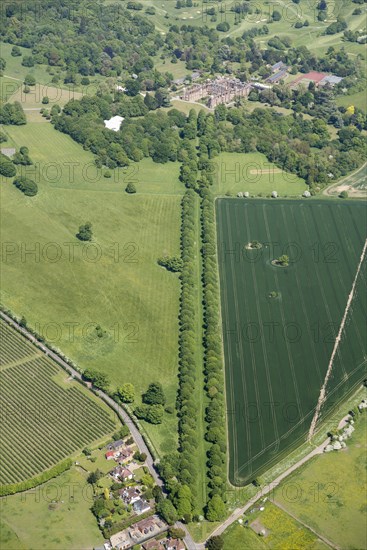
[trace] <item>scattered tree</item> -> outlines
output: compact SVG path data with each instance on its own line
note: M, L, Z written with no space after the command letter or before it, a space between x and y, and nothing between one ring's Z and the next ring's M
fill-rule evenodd
M79 226L79 231L76 235L77 238L82 241L91 241L92 239L92 224L89 222L87 222L83 225Z

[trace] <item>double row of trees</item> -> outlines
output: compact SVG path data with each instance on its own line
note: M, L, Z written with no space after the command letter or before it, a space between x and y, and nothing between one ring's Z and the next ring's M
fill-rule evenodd
M195 345L197 321L197 305L195 286L195 240L196 236L195 223L195 207L196 199L195 194L192 190L188 190L182 200L181 241L181 253L182 265L180 278L181 282L179 325L179 387L177 401L179 429L179 471L178 478L181 484L186 485L190 492L187 499L184 519L191 522L192 505L198 490L197 459L198 440L197 419L197 404L195 398L196 375L198 366L195 354Z
M225 512L225 505L223 499L227 476L226 471L226 429L223 361L220 330L218 269L217 264L215 227L214 200L210 190L202 187L201 194L202 258L203 274L204 334L204 351L205 387L209 401L205 414L207 424L206 439L211 445L207 455L207 462L209 482L209 498L206 511L206 516L209 521L218 521L224 518ZM211 175L210 170L205 182Z

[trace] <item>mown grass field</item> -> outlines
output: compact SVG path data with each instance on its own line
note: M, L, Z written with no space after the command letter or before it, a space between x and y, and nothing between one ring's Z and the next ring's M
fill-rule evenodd
M366 212L364 203L332 203L324 201L273 201L234 199L217 199L218 243L222 306L223 332L226 366L227 406L230 457L229 470L230 481L236 485L243 485L271 466L285 453L303 441L308 432L340 324L355 275L365 239ZM366 342L364 336L366 306L365 298L366 266L364 264L357 283L357 290L327 388L327 401L320 419L364 377L366 360ZM287 268L274 267L270 262L282 254L289 254L290 262ZM244 249L252 239L265 244L260 251ZM279 294L276 298L268 298L272 290Z
M75 467L43 485L25 493L9 496L0 500L1 521L0 526L0 546L2 550L27 550L31 549L44 550L87 549L102 545L104 540L90 508L93 503L93 495L92 488L86 481L87 473L76 467Z
M155 165L148 160L141 163L138 170L129 167L128 172L120 172L118 181L104 178L95 168L93 155L85 151L69 137L58 132L49 124L30 123L22 127L5 127L9 138L7 145L27 145L34 164L25 172L38 182L39 192L36 197L26 198L12 185L11 180L4 180L1 185L2 219L2 241L13 243L15 254L2 258L2 302L17 315L25 315L30 326L35 328L82 368L92 367L109 374L114 389L127 380L135 384L138 401L150 382L159 381L163 384L169 405L174 406L177 387L177 357L179 280L177 276L158 266L157 259L163 255L173 255L179 252L180 201L177 164ZM167 414L161 426L145 426L159 453L175 449L176 444L176 416ZM94 236L89 259L87 248L74 237L81 223L92 221ZM124 192L126 183L137 174L136 186L141 194L130 196ZM107 332L103 338L93 338L94 328L99 325ZM39 250L39 256L21 255L26 248ZM76 323L74 333L69 331L69 323ZM74 256L68 253L75 245Z
M0 438L0 456L1 460L0 483L4 484L15 483L34 477L76 452L110 434L116 427L116 420L106 406L102 406L81 386L75 382L66 382L67 377L54 362L48 359L14 330L1 321L0 328L0 347L1 355L0 388L2 427Z
M346 450L322 455L314 459L294 474L275 490L274 499L296 516L343 549L367 548L367 535L366 531L367 511L365 495L366 478L367 422L367 415L363 414L355 425L356 430L348 441Z
M218 195L224 195L228 192L234 195L240 192L248 192L252 195L256 196L260 193L264 197L271 194L273 191L277 191L280 196L300 196L307 188L304 180L293 174L284 171L271 162L261 153L231 153L223 152L213 160L215 168L213 191Z

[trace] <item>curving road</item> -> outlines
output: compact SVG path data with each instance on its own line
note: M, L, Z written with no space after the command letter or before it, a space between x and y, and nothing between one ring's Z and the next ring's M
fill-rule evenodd
M137 427L126 411L114 401L114 400L101 390L97 390L96 393L110 406L129 428L132 436L140 452L147 455L146 463L157 485L163 488L163 483L155 469L153 457ZM4 312L0 311L0 317L22 334L48 356L61 366L65 370L72 375L74 379L82 380L82 375L61 358L46 345L40 342L25 328L21 326Z
M229 517L219 526L212 532L210 536L217 536L223 533L230 525L236 521L261 498L269 494L288 476L313 457L323 453L323 449L330 442L328 437L324 442L294 464L277 477L274 481L257 492L243 507L235 509ZM140 452L145 453L147 457L146 463L154 479L156 484L163 488L163 483L155 469L153 458L137 427L125 410L103 391L97 390L98 396L107 403L128 426ZM64 369L77 379L82 380L82 375L61 358L46 345L38 341L27 329L22 327L4 312L0 311L0 317L23 334L26 338L32 342L48 356L50 357ZM190 534L185 524L177 521L176 526L184 530L186 534L184 540L188 550L204 550L206 541L202 543L196 543Z

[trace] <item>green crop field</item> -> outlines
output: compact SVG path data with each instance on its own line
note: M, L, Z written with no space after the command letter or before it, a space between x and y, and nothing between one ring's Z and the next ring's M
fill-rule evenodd
M44 356L19 334L3 322L0 323L0 349L1 355L0 390L2 425L0 440L0 457L1 461L0 484L16 483L40 474L65 458L107 435L113 431L116 424L110 412L98 404L75 382L61 383L60 376L62 372L54 362Z
M231 482L238 485L248 482L277 461L279 457L304 440L309 430L339 328L344 314L364 245L366 226L366 203L351 202L337 203L325 201L217 199L218 241L225 357L230 458L229 474ZM364 377L366 362L365 317L366 311L365 294L366 266L364 261L356 283L356 290L333 365L333 369L326 390L327 400L321 411L320 419ZM275 267L271 262L282 254L289 254L289 267ZM252 239L264 244L260 250L249 250L245 248ZM270 292L275 292L277 297L269 298Z

